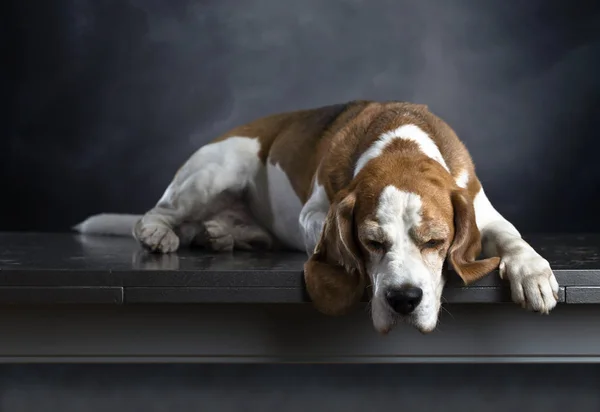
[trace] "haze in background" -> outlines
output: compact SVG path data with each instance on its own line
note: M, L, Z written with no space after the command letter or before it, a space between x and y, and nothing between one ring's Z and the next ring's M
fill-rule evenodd
M393 99L425 103L454 127L473 155L480 176L493 203L523 231L600 231L598 190L600 175L597 159L600 150L597 121L600 105L600 3L539 0L494 2L421 0L305 0L301 1L259 0L162 1L136 0L33 0L13 3L6 27L12 57L3 87L10 106L2 123L4 131L0 146L0 162L4 186L0 230L65 230L89 214L101 212L143 212L155 203L181 163L202 144L231 127L266 114L357 99Z

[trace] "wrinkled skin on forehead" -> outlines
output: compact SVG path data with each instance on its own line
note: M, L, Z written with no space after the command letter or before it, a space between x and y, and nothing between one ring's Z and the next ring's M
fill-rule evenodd
M475 224L472 202L464 190L457 187L451 176L436 162L424 156L400 156L389 153L366 165L346 189L338 193L331 206L317 250L304 267L307 288L314 302L322 312L335 315L347 312L362 298L366 284L370 284L373 325L380 333L387 333L399 319L405 320L423 332L430 332L436 327L441 303L441 295L445 280L442 273L444 262L447 257L459 276L468 284L495 269L499 262L498 258L475 260L481 249L480 236ZM386 301L389 291L405 287L419 287L423 293L422 301L410 315L400 317Z

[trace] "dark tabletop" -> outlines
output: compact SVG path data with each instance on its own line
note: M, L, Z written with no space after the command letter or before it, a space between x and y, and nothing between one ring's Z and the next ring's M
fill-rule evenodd
M132 238L98 237L63 234L1 233L0 238L0 303L141 303L212 303L216 302L289 303L308 301L303 289L302 268L307 255L300 253L261 253L237 252L226 254L208 253L202 250L184 250L168 255L154 255L141 250ZM600 295L600 234L575 235L534 235L525 237L551 264L561 286L561 299L571 303L595 303L596 295ZM451 275L445 296L447 302L470 303L503 302L509 299L508 289L495 272L473 285L464 288L455 276ZM574 302L565 297L572 289Z

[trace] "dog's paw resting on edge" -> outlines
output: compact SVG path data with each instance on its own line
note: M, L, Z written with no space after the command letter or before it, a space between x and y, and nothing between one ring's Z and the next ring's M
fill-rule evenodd
M512 254L508 254L501 260L499 269L500 277L506 279L510 282L513 301L519 304L525 309L543 314L548 314L556 305L558 301L559 285L551 269L549 262L533 250L526 250Z

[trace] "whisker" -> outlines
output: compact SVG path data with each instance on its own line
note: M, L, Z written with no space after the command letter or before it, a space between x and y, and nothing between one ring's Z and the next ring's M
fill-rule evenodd
M450 311L447 309L442 305L441 308L443 310L453 319L451 320L456 320Z
M372 297L368 302L365 309L369 314L372 314Z

